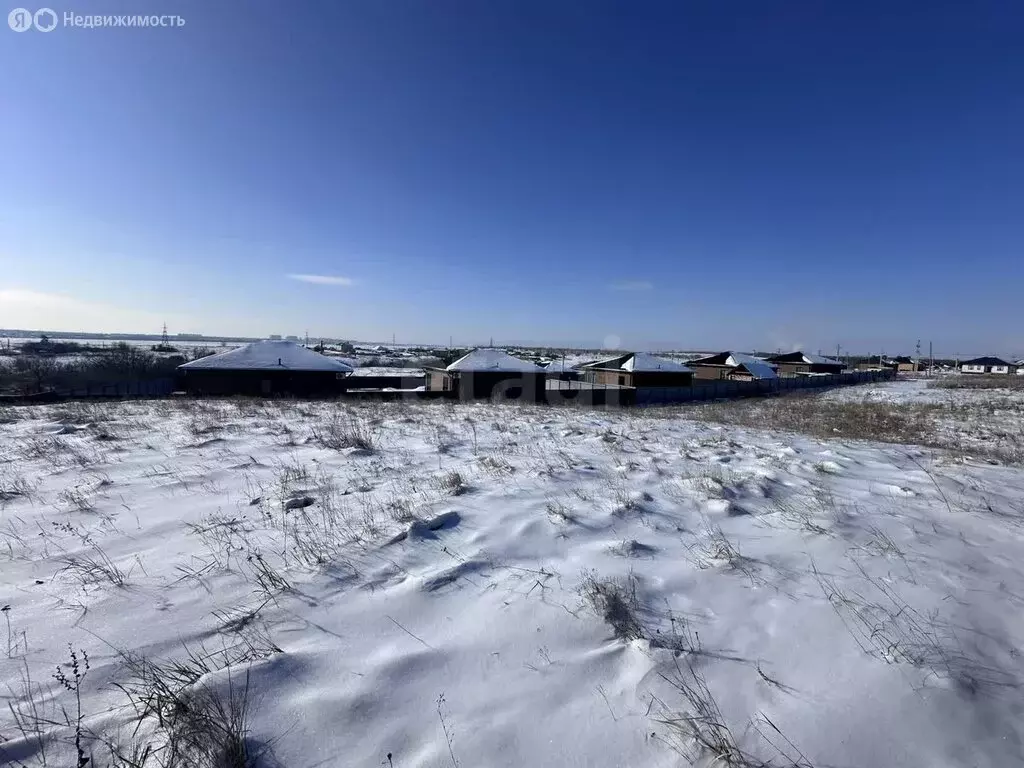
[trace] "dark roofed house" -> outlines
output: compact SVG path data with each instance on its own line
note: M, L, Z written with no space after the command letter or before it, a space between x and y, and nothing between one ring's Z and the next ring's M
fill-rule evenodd
M687 361L686 365L693 369L696 380L739 380L746 381L777 378L777 374L774 366L759 358L746 354L728 351L697 359Z
M544 369L534 363L516 358L501 350L482 348L473 351L443 368L426 368L426 390L451 392L453 397L464 400L475 399L521 399L538 402L544 400L546 375Z
M1016 372L1016 365L1000 358L989 356L985 356L962 362L960 367L961 373L974 374L1008 374Z
M344 390L344 379L354 370L351 366L308 349L294 342L273 340L258 342L183 364L177 370L187 391L199 394L217 394L321 396L335 394Z
M676 361L660 358L645 352L625 354L614 358L590 363L580 366L585 381L596 384L636 387L681 387L692 386L694 371L685 365Z
M783 376L795 376L819 374L838 374L843 372L845 365L841 361L826 357L797 351L778 355L767 358L767 362L776 366L779 374Z

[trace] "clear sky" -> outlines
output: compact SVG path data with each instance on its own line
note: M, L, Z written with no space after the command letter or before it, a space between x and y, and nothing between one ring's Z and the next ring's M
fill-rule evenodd
M1024 352L1024 2L902 2L499 0L334 0L319 2L92 0L69 7L52 0L56 12L179 14L184 27L0 31L0 326L100 331L175 331L256 335L290 333L415 342L530 342L653 348L789 349L910 352L919 337L945 353Z

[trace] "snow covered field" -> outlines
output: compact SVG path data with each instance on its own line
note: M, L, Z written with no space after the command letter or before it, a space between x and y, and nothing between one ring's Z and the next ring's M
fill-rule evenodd
M354 404L181 400L0 409L0 765L76 765L76 733L88 766L385 766L397 768L513 766L1009 766L1024 762L1024 659L1024 471L930 448L808 436L699 421L701 409L600 411L480 404ZM911 383L831 392L821 402L882 397L899 402L933 395ZM974 399L958 411L965 422L987 392L955 393Z
M933 436L932 444L956 451L985 455L994 460L1024 462L1024 388L961 389L931 387L933 381L926 379L900 379L893 381L833 390L822 397L832 402L882 404L915 411L927 416Z

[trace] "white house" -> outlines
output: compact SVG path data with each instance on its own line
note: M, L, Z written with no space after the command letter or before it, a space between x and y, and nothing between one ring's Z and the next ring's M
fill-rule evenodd
M961 372L967 374L1008 374L1018 371L1017 365L1008 362L999 358L987 356L977 358L963 362L960 367Z

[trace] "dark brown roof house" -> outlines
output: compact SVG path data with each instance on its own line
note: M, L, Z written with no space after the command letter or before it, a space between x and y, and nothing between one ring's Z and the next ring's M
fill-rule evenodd
M617 357L585 364L579 367L583 372L584 380L596 384L613 385L639 388L644 387L687 387L693 384L694 370L679 362L658 357L646 352L621 354Z
M785 376L826 375L842 373L846 366L842 361L818 355L811 354L799 351L788 353L770 356L765 362L775 365L779 374Z
M687 366L694 368L696 380L732 380L747 381L778 378L775 366L762 359L746 354L726 351L712 355L687 361Z

